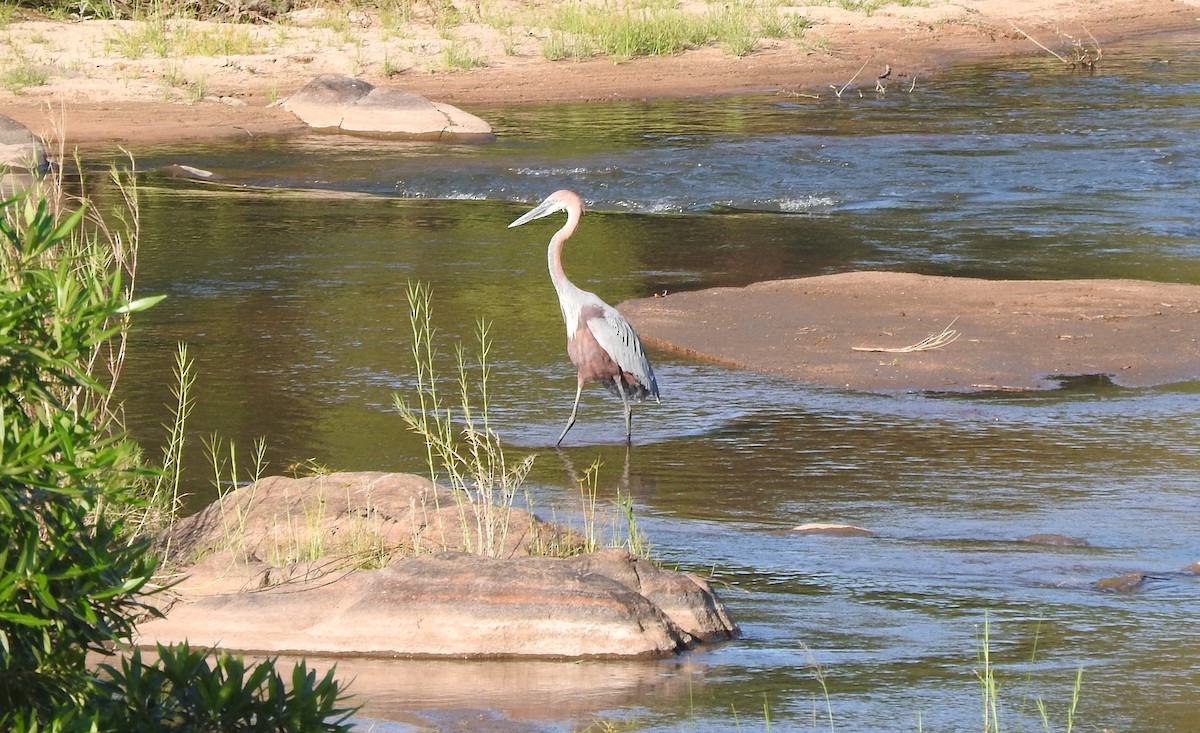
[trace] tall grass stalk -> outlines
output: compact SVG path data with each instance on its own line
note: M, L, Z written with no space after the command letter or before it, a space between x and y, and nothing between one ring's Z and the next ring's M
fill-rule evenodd
M227 458L225 443L219 436L214 435L204 441L206 453L213 471L213 481L218 495L223 533L227 549L243 558L249 554L246 542L246 529L250 510L254 500L253 493L243 501L232 502L229 495L239 487L240 473L236 443L229 442ZM266 446L264 438L260 438L255 441L248 486L255 487L265 473L266 463L265 458Z
M597 502L598 492L598 475L601 464L598 458L585 471L583 477L578 480L582 503L582 516L583 552L588 553L594 552L600 548L600 544L596 529Z
M486 61L474 53L468 45L452 40L443 50L442 59L444 66L451 70L469 70L486 66Z
M982 630L982 637L980 645L980 659L981 667L975 671L980 683L984 733L1000 733L1000 723L998 711L998 686L995 676L995 672L990 653L990 619L985 615Z
M625 546L630 553L638 557L649 558L651 550L650 544L644 532L638 527L632 495L628 494L623 495L618 488L616 503L620 510L625 523Z
M188 354L187 344L181 342L177 348L174 372L176 381L171 393L176 401L171 407L172 419L170 425L164 427L167 431L167 441L162 450L162 463L159 471L150 482L146 499L148 509L136 526L136 534L145 534L159 531L173 521L178 512L181 500L180 491L183 467L183 454L186 441L186 423L194 405L191 389L194 383L193 363ZM163 555L170 556L169 542Z
M1077 670L1072 690L1072 697L1067 711L1064 729L1065 733L1072 733L1080 696L1083 673L1082 667ZM1040 716L1044 731L1048 733L1052 730L1046 705L1043 699L1039 698L1034 701Z
M585 553L594 552L606 547L618 548L623 547L633 555L644 558L650 558L651 546L645 534L638 526L632 495L624 494L618 486L611 508L605 501L605 508L601 511L599 497L599 476L602 463L598 457L584 472L581 476L571 469L579 488L581 503L581 541L577 551ZM610 531L607 540L601 540L600 522L607 522Z
M415 402L395 394L394 403L407 427L424 439L430 481L447 483L454 496L461 526L462 548L467 552L496 557L506 552L511 509L534 460L532 453L512 466L508 463L500 438L490 424L490 368L488 364L491 342L487 323L480 322L477 329L478 353L473 361L461 345L455 346L458 405L452 405L439 390L439 357L434 343L435 331L432 325L431 292L427 285L409 284L407 293L413 339L412 351L416 380ZM444 547L448 539L445 527L439 527Z
M809 661L808 665L813 671L814 676L818 682L822 692L830 733L835 733L835 726L831 700L825 674L823 668L809 647L803 643L799 645L804 651ZM816 720L816 710L814 701L814 728Z
M999 712L1000 688L991 654L990 620L985 614L979 651L980 667L976 669L976 675L980 682L984 733L998 733L1002 730ZM1072 732L1080 698L1083 671L1081 667L1076 674L1071 698L1066 714L1065 733ZM1041 698L1036 698L1034 702L1039 714L1043 729L1049 733L1052 729L1046 702Z

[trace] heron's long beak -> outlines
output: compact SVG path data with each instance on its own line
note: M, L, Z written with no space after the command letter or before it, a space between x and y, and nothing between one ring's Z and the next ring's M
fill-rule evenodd
M528 222L554 213L563 209L563 204L554 197L549 197L534 208L508 225L508 228L516 227L524 224Z

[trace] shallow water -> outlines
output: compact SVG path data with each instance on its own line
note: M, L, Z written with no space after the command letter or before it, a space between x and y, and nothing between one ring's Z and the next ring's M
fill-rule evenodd
M141 168L179 161L220 172L227 187L145 178L140 288L171 296L139 322L122 389L135 435L149 446L160 441L175 344L186 340L198 374L189 478L193 507L212 495L200 438L216 431L246 453L264 435L273 473L299 461L348 470L422 470L423 452L392 410L392 395L411 390L406 281L429 282L444 353L472 339L479 318L490 322L493 420L515 454L538 452L530 492L538 509L566 521L579 516L577 473L599 459L601 492L631 494L656 559L713 577L744 632L740 640L662 663L614 664L345 662L380 730L580 730L599 719L645 730L763 730L836 729L944 731L982 728L976 671L984 621L1001 680L1004 728L1039 729L1033 699L1045 697L1054 730L1063 728L1075 673L1084 670L1076 726L1134 731L1195 729L1200 579L1180 570L1200 558L1194 518L1200 506L1199 384L1132 391L1085 379L1054 392L1023 395L868 395L825 389L652 352L664 402L637 410L633 449L623 446L619 404L591 390L562 452L551 449L574 395L560 317L545 271L544 245L555 225L543 222L508 231L506 224L556 187L577 189L593 208L565 254L573 280L614 303L646 294L866 268L1005 278L1126 277L1200 284L1200 214L1194 199L1200 161L1200 40L1177 39L1105 50L1104 65L1093 75L1071 74L1041 59L965 69L903 89L833 99L757 96L712 100L475 110L496 124L497 140L487 145L439 146L324 136L134 150ZM872 529L872 538L798 537L784 531L804 522L844 522ZM1133 571L1150 574L1137 594L1101 593L1091 583ZM1019 541L1036 532L1087 539L1088 547L1052 547Z

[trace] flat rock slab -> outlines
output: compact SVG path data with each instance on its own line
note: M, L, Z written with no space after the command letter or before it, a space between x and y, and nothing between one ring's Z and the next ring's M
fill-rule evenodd
M379 570L357 571L304 583L286 583L255 592L222 593L175 605L164 618L141 624L136 642L142 646L187 642L195 646L271 654L306 654L434 658L622 658L670 656L702 642L732 638L738 632L705 582L693 576L663 569L618 549L565 559L530 557L501 560L460 553L443 553L409 558Z
M1200 286L1121 280L1001 281L882 272L854 272L817 277L763 282L740 288L721 288L629 301L620 306L647 343L736 367L780 374L814 384L876 392L923 391L1029 390L1059 387L1064 377L1104 375L1120 386L1139 387L1200 380ZM938 349L905 353L855 350L865 348L904 348L949 328L959 333L957 339Z
M283 103L283 108L291 112L313 129L425 139L443 139L486 138L492 134L491 127L483 120L451 105L433 102L419 95L388 87L377 87L363 80L335 75L323 75L315 78Z

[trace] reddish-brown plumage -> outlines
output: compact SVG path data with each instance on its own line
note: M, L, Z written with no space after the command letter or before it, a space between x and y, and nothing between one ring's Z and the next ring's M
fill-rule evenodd
M568 340L567 349L570 360L577 367L579 385L597 381L608 381L622 374L616 363L600 345L585 322L580 322L573 337Z

